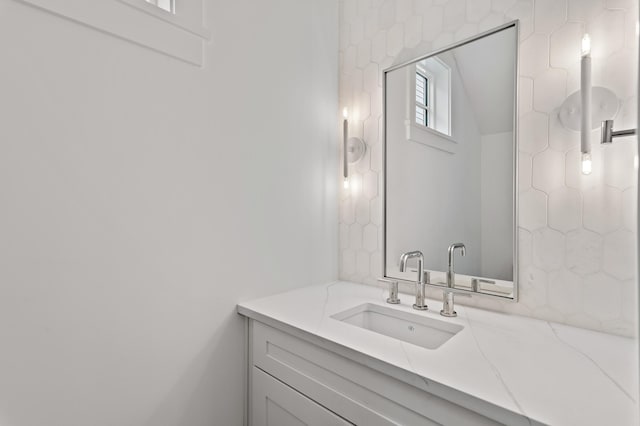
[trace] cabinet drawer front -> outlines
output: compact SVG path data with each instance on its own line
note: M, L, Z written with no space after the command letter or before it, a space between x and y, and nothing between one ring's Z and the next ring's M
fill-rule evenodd
M252 426L354 426L348 422L286 385L257 368L252 367L252 381L253 385L252 394Z
M422 426L433 425L478 426L499 424L479 414L370 368L316 345L252 320L252 352L253 364L289 385L303 394L357 425L375 426L380 425L418 425Z

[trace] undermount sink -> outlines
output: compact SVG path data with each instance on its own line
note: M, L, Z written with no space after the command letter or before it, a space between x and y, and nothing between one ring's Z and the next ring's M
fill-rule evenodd
M436 349L446 342L463 329L463 326L442 321L415 314L397 310L373 304L366 303L336 314L331 318L393 338L429 349Z

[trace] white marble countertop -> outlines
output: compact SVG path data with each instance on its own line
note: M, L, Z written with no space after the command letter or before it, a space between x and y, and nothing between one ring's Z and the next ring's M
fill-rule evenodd
M463 405L472 397L499 408L520 414L534 423L562 426L611 425L638 425L638 398L636 341L630 339L539 320L456 305L457 318L445 318L439 315L441 301L427 300L431 310L421 312L412 309L413 296L401 294L402 303L396 306L385 303L388 291L380 288L344 282L336 282L297 290L238 304L239 313L276 327L286 325L322 338L387 364L407 371L448 388L455 401ZM333 319L332 315L364 303L373 303L461 325L464 329L436 350L426 349Z

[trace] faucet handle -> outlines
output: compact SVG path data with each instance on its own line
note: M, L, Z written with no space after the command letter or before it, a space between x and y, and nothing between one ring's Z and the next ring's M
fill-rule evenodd
M390 280L381 278L377 281L383 282L389 284L389 297L386 299L387 303L394 304L398 304L401 302L398 296L398 281L396 280Z

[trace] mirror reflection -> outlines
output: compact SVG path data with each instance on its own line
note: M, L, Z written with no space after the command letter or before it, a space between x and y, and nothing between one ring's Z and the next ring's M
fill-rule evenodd
M430 272L430 284L446 285L450 260L449 249L452 244L463 243L466 256L455 256L455 287L503 297L513 297L515 254L514 238L515 224L515 121L517 29L514 23L475 39L385 72L385 277L415 281L415 269L400 271L399 260L403 253L419 250L424 254L424 269Z

